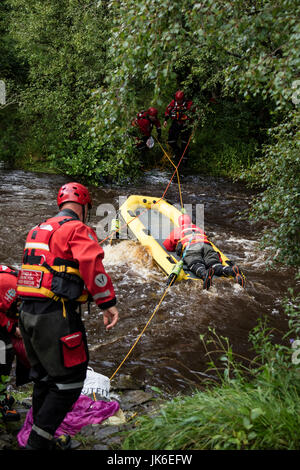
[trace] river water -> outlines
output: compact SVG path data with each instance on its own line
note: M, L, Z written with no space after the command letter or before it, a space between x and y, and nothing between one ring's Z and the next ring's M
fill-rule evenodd
M248 338L250 330L256 325L259 318L266 316L278 337L288 327L280 303L293 277L293 271L287 268L265 271L267 253L259 250L258 238L261 234L262 227L240 218L239 214L247 209L254 193L241 185L215 178L189 175L181 178L183 200L185 204L204 204L205 228L213 242L231 259L242 267L247 277L246 290L228 279L217 279L210 291L203 291L199 282L181 282L172 286L160 308L133 351L117 373L112 384L128 378L141 387L157 386L166 394L187 393L200 385L203 378L212 374L206 370L208 360L200 337L213 327L217 334L228 338L235 354L247 357L253 356ZM104 331L101 313L93 304L89 313L84 306L83 316L87 331L90 350L90 366L98 372L111 377L131 347L149 319L165 289L166 276L153 264L151 257L136 241L122 240L111 245L107 241L102 245L105 252L104 266L112 278L117 295L120 320L117 326L108 333ZM32 226L57 213L56 197L59 187L71 178L61 176L4 169L0 167L1 226L0 235L0 263L20 267L25 237ZM145 174L140 182L133 185L90 188L94 203L90 224L94 229L100 222L95 210L102 204L111 204L118 210L119 198L135 194L158 197L162 195L170 179L171 172L154 170ZM177 181L175 177L165 197L172 203L179 204Z

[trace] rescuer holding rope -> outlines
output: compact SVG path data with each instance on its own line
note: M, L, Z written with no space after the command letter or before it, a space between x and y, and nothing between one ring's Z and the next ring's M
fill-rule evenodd
M80 304L85 303L90 295L103 312L103 321L107 330L115 326L118 320L118 313L114 289L110 277L106 272L102 263L104 252L98 243L96 233L85 224L92 203L88 188L78 183L68 183L60 188L57 199L59 214L32 228L27 237L23 258L23 263L18 280L18 294L23 301L20 316L20 326L27 353L31 366L31 378L34 382L33 397L33 425L26 448L36 450L41 449L70 448L70 436L62 436L54 441L53 436L68 412L79 397L85 380L88 361L88 351L85 330L80 314Z

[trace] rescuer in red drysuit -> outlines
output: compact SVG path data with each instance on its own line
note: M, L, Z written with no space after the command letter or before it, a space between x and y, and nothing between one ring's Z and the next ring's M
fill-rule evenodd
M22 385L28 381L29 364L27 359L18 324L18 311L17 304L18 300L17 293L17 280L18 272L12 268L5 265L0 265L0 376L8 376L10 375L14 358L16 355L16 385ZM0 409L4 421L15 421L20 419L20 415L12 407L15 398L4 393L5 398L0 401Z
M168 143L174 152L174 157L180 158L184 154L182 161L184 166L187 162L189 151L189 146L187 147L192 130L191 126L192 120L192 115L194 114L193 103L191 100L186 100L183 90L178 90L175 94L174 98L166 108L165 115L164 127L168 126L166 121L170 118L172 122L168 134ZM181 139L181 147L179 148L177 144L179 139Z
M150 107L147 111L143 111L139 112L136 118L132 121L132 125L138 128L137 147L139 150L143 151L148 149L147 141L151 136L154 125L157 131L157 136L159 140L161 137L161 124L158 118L158 111L155 107Z
M244 275L237 265L233 265L230 261L228 266L223 266L221 257L218 252L214 250L205 233L202 229L193 224L189 215L185 214L179 216L178 220L179 226L172 231L167 239L163 243L164 247L169 251L176 252L178 256L182 257L188 269L203 280L203 288L208 290L212 284L212 279L214 275L219 276L233 276L236 282L244 287L245 283Z
M54 433L80 395L85 380L88 361L88 350L85 329L80 314L80 304L86 302L89 295L103 312L103 320L107 330L113 327L118 321L118 311L115 306L116 300L113 284L102 263L104 252L98 243L96 233L84 223L91 207L91 198L87 188L78 183L68 183L59 190L57 201L60 210L57 215L32 228L27 237L23 258L23 263L18 280L18 294L23 301L20 316L20 326L26 349L31 365L31 377L34 382L33 397L33 426L27 444L27 449L53 449L56 444L53 438ZM71 446L69 437L59 440L59 444L65 448Z

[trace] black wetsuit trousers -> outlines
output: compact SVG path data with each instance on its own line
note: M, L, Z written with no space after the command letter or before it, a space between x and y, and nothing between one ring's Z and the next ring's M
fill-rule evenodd
M189 150L189 146L186 148L189 138L191 134L191 129L184 124L180 124L177 120L173 120L169 129L168 138L168 143L171 147L177 157L181 157L185 151L183 159L186 160L188 156ZM181 141L181 147L178 146L178 142L179 138Z
M35 448L36 442L39 448L46 448L47 440L51 441L57 429L80 395L86 375L88 356L87 344L84 326L78 313L72 308L67 307L67 316L63 315L62 309L55 303L47 301L43 302L30 302L26 301L23 305L20 317L20 326L26 350L31 366L31 378L34 382L33 397L33 426L29 441ZM86 361L71 367L65 367L62 349L61 338L76 332L81 332L86 353Z
M206 243L197 243L190 246L187 251L184 257L184 261L190 271L191 271L203 280L205 276L208 269L213 266L217 276L223 275L223 268L218 252L216 252L210 244Z

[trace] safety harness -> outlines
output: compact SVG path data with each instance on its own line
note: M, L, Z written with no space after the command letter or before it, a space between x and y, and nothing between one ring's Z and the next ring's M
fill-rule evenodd
M174 105L170 110L170 115L171 119L176 120L181 122L187 120L188 118L188 116L186 114L187 110L188 112L187 103L185 102L180 105L176 100L174 104Z
M25 246L22 267L19 274L17 288L18 295L23 299L33 298L40 299L47 298L62 302L64 317L66 315L64 302L70 300L82 303L86 302L88 297L88 293L83 293L84 283L80 274L78 262L56 257L50 252L50 241L54 233L61 228L64 224L77 219L72 217L68 217L60 221L45 222L32 228L28 234Z
M201 229L197 227L188 227L184 229L182 229L182 235L181 239L177 242L176 249L176 253L181 257L183 253L188 246L198 243L205 243L210 244L210 243L204 231Z

